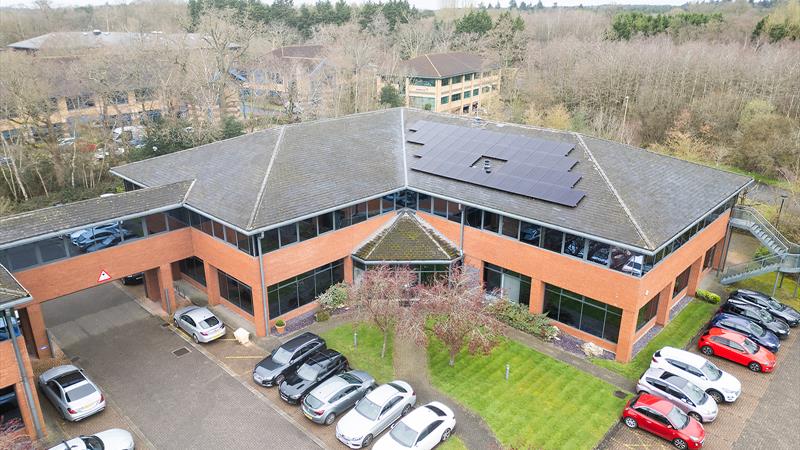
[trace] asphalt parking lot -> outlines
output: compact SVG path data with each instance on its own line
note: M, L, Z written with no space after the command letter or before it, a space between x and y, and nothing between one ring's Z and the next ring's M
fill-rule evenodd
M798 340L800 328L794 328L789 338L783 342L777 357L777 366L772 374L752 373L745 367L717 357L709 358L713 363L738 378L742 384L742 395L733 404L720 404L720 411L716 421L704 425L706 433L704 448L713 450L720 449L797 449L800 426L800 351ZM673 448L670 443L641 430L631 430L620 424L607 439L603 448L611 449L647 448L652 449ZM700 354L694 345L690 350L695 353Z

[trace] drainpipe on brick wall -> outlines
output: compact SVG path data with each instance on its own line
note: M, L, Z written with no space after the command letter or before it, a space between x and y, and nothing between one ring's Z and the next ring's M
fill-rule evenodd
M39 413L37 410L35 401L27 374L22 356L17 339L11 324L11 318L10 309L4 309L3 314L7 330L11 339L22 381L28 407L31 412L34 427L37 440L43 438L43 434L41 424L39 420Z
M464 253L464 237L465 215L465 209L462 204L459 203L459 210L461 211L460 230L460 255L463 261Z
M261 239L259 238L257 239L258 255L260 275L260 281L262 301L263 311L265 323L265 336L269 336L270 334L268 311L267 295L265 283L265 273L264 269L262 248L261 243ZM263 237L263 233L261 233L260 237Z

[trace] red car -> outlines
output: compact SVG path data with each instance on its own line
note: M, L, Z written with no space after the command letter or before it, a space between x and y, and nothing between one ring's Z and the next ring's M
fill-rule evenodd
M772 372L776 363L776 358L774 354L743 335L733 331L712 327L705 334L701 336L698 342L698 348L707 356L715 355L746 366L753 372Z
M702 447L705 436L704 428L700 423L686 414L670 402L660 397L645 393L642 393L632 398L627 404L622 415L622 419L626 426L633 429L638 427L658 436L671 441L677 449L698 449Z

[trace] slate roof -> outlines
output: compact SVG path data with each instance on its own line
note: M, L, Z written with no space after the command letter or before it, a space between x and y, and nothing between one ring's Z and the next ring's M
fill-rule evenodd
M184 45L189 48L199 48L207 45L201 35L192 33L161 33L115 32L101 32L97 34L91 31L64 31L60 32L53 32L6 45L11 49L36 51L43 50L67 50L90 49L121 46L127 46L136 44L155 45Z
M484 70L497 68L497 65L488 63L482 56L476 54L461 52L453 52L449 53L425 54L409 60L405 62L405 66L410 75L421 77L434 78L440 78L475 72L479 72Z
M147 189L142 189L105 197L92 199L35 210L10 216L0 217L0 247L6 244L29 238L33 238L57 232L66 233L71 229L78 229L87 226L152 210L181 206L192 184L192 179L179 182L171 183Z
M324 47L321 45L295 45L293 46L285 46L274 49L271 53L274 57L283 58L322 59Z
M471 118L404 108L398 108L283 126L115 168L111 172L145 186L160 186L182 180L197 180L186 198L186 204L241 230L250 233L408 187L469 205L491 209L513 216L646 250L654 250L750 183L749 178L613 142L576 133L481 121ZM579 161L572 170L583 175L575 187L587 194L575 208L560 205L408 169L408 161L420 147L404 140L409 126L421 119L569 143L576 147L569 155Z
M415 214L408 211L401 211L392 221L353 253L359 259L370 262L433 261L451 261L456 259L461 255L458 249Z
M4 304L30 297L30 295L24 287L18 283L18 282L6 268L2 265L0 265L0 307Z

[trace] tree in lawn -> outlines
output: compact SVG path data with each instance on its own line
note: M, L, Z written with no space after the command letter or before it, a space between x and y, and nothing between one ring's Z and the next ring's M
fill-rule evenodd
M428 346L428 331L442 342L449 352L449 365L454 367L456 356L466 346L469 353L488 353L497 344L501 328L499 322L488 314L485 292L476 275L468 271L457 268L452 271L449 278L437 280L433 285L418 289L418 298L413 303L409 314L403 316L398 328L398 335L413 339L420 346Z
M381 353L381 358L385 357L388 336L405 312L403 305L407 303L412 296L416 275L410 270L406 268L390 268L386 266L379 267L365 271L361 280L348 287L348 295L350 304L355 310L357 318L361 321L370 323L376 326L383 334L383 343Z

